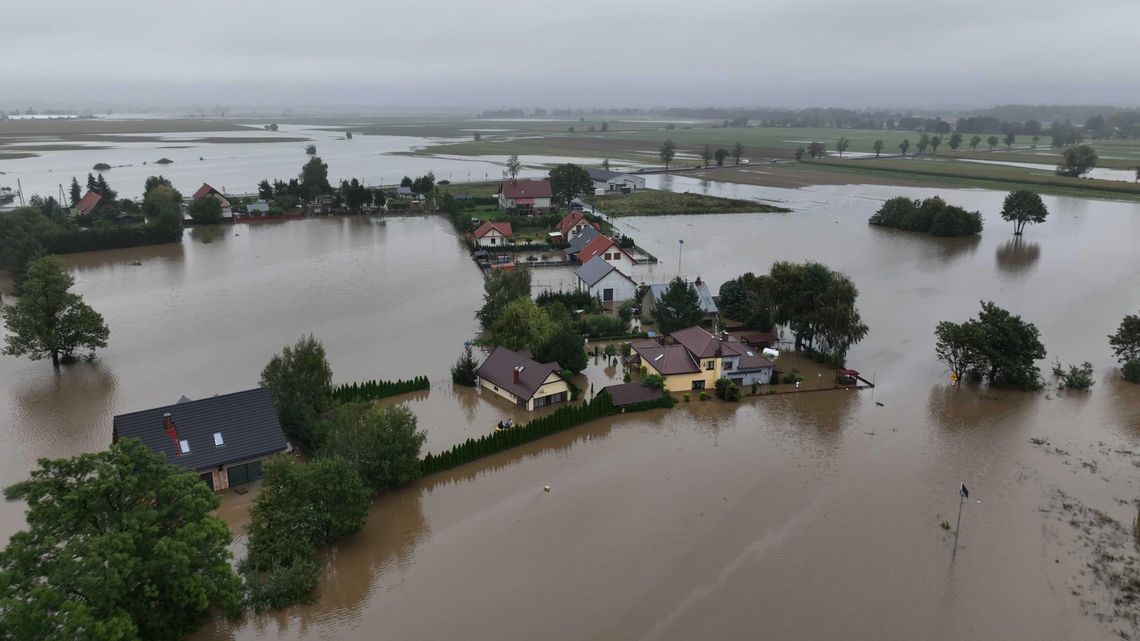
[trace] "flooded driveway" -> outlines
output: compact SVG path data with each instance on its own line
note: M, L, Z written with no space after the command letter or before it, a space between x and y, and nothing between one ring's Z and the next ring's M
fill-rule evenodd
M623 219L619 224L662 261L644 275L655 280L677 272L677 240L685 239L680 272L718 284L744 271L765 272L773 260L820 260L851 275L861 291L859 306L872 333L850 355L849 366L876 376L876 390L754 398L737 405L701 402L590 424L421 481L376 499L365 531L330 552L316 603L234 623L220 620L199 632L197 639L325 638L616 639L1111 639L1121 627L1095 617L1106 602L1087 572L1088 551L1052 505L1057 489L1126 523L1134 516L1140 453L1140 387L1117 381L1105 336L1140 302L1140 205L1046 197L1052 216L1016 243L997 215L1004 193L942 189L948 202L985 212L987 231L980 239L941 239L869 227L865 220L888 196L931 196L935 191L857 185L783 190L666 178L679 188L782 201L795 213ZM7 447L0 451L0 482L22 479L38 456L61 456L105 447L114 413L253 386L263 365L283 344L310 330L325 342L337 380L428 374L433 390L410 400L435 450L477 433L507 410L466 390L451 390L447 370L477 326L473 314L481 298L481 277L443 218L308 220L190 234L180 247L143 248L69 257L81 292L111 325L111 346L95 361L52 374L50 364L0 359L0 415ZM1091 393L1022 393L947 387L945 368L933 359L934 323L975 315L980 299L991 299L1038 324L1051 359L1094 362L1098 382ZM952 535L939 526L956 515L959 481L971 487L957 559L951 562ZM240 531L248 498L228 496L221 515ZM5 505L0 515L4 536L21 527L20 505ZM621 376L599 363L590 367L591 380Z

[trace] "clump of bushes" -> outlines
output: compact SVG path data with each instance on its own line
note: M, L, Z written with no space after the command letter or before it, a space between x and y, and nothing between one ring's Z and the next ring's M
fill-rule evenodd
M406 381L402 379L396 381L374 380L344 384L333 388L331 394L334 401L343 403L373 400L377 400L414 391L430 390L430 380L425 376L419 376Z
M1127 361L1122 367L1122 374L1125 380L1136 383L1140 383L1140 359Z
M719 398L728 402L739 402L741 395L741 388L733 381L725 376L716 381L715 386L716 396Z
M897 196L886 201L881 207L869 220L870 224L926 233L936 236L966 236L982 233L983 221L980 212L971 212L957 206L949 205L939 197L934 197L920 201Z
M1093 374L1093 366L1090 362L1086 361L1079 366L1070 364L1067 369L1062 365L1058 359L1053 366L1053 373L1059 380L1058 389L1074 389L1083 391L1087 391L1094 385Z

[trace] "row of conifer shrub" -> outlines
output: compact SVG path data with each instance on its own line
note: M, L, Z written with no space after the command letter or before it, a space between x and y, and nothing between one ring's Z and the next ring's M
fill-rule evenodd
M333 388L332 396L335 401L344 403L377 400L410 392L430 389L430 382L427 376L418 376L412 379L406 380L400 379L395 381L373 380L343 384Z
M584 404L578 405L563 405L550 414L506 430L491 432L476 439L471 438L439 454L428 454L421 463L423 475L427 475L453 468L502 451L602 418L626 412L672 407L674 402L671 396L666 395L660 399L618 407L614 406L609 394L603 391Z

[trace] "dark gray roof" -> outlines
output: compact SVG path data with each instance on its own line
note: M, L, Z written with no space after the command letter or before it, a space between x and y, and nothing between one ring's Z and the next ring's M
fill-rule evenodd
M600 234L598 230L592 226L587 225L578 234L572 237L569 241L569 247L564 251L568 255L574 255L581 251L590 242Z
M652 388L638 381L628 383L611 385L604 388L604 391L609 393L614 406L621 406L658 399L663 396L663 390Z
M187 470L203 470L224 464L257 458L287 449L287 445L269 391L263 388L248 390L115 416L113 434L116 439L138 438L152 451L165 453L167 461ZM178 446L164 428L164 413L170 413L179 439L188 441L189 453L180 454ZM223 445L215 445L214 433L220 433Z
M646 339L630 342L631 348L642 359L642 363L650 365L664 376L700 372L700 368L689 351L681 344L662 344L655 340Z
M706 283L702 282L693 283L694 288L697 292L702 310L707 314L714 314L718 313L718 308L712 295ZM651 294L653 299L653 304L660 300L668 288L669 284L649 284L647 294Z
M616 269L614 266L607 262L600 256L595 256L580 267L575 272L577 277L588 286L592 287L612 271Z
M495 349L482 363L476 373L479 377L490 382L494 385L523 399L530 399L544 383L551 373L560 373L560 366L556 363L541 364L531 358L529 352L516 352L501 346ZM522 367L518 383L514 383L514 369Z

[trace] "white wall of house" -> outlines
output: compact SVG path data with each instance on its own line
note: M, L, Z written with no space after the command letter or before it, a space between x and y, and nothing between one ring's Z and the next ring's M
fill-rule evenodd
M496 229L492 228L485 234L483 236L476 239L476 244L481 247L494 248L500 248L506 245L506 239L508 238Z
M579 280L579 286L588 290L592 296L598 297L605 302L622 302L633 299L636 295L637 285L624 275L615 270L610 272L593 286L588 286L583 282Z
M619 271L628 276L632 276L634 265L633 259L626 253L615 245L600 254L607 263L614 266Z
M519 399L513 394L500 388L484 378L480 377L479 380L481 387L505 399L513 404L519 404Z

